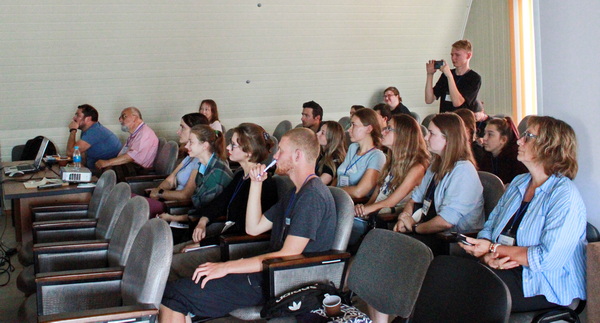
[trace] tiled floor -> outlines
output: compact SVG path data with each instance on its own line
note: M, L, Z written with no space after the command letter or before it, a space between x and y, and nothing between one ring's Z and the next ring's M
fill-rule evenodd
M17 319L17 314L18 308L25 298L23 294L16 288L16 278L22 269L23 268L17 259L17 255L13 255L10 259L10 263L14 266L14 271L7 270L9 272L0 274L0 284L4 284L8 281L8 285L0 287L0 322L19 322ZM5 247L14 248L16 245L15 236L15 232L11 222L10 216L0 215L0 230L1 240ZM8 263L4 262L0 268L3 270L8 269Z

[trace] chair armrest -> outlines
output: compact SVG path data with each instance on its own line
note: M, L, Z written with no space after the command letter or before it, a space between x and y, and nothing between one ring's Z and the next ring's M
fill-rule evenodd
M398 218L398 214L396 213L384 213L380 214L377 214L376 217L380 220L387 223L393 222L397 222Z
M82 204L55 205L31 207L32 220L33 222L40 221L58 220L73 219L83 219L88 218L88 204L80 203Z
M147 317L147 321L151 321L149 317L158 315L158 310L153 305L143 304L137 304L139 305L134 305L91 310L57 314L46 315L38 317L38 322L42 322L46 323L53 322L96 322L119 321L126 322L132 319L142 317Z
M60 230L74 228L84 228L95 227L97 223L97 219L75 219L71 220L60 220L44 221L40 221L32 223L32 228L34 231L49 230Z
M40 286L49 285L68 284L68 283L84 281L95 281L118 280L122 279L123 272L123 268L111 267L113 268L100 268L88 269L73 271L65 271L46 273L41 273L36 275L36 282L39 291Z
M125 181L129 183L144 182L162 182L169 175L141 175L137 176L125 177Z
M270 232L268 233L264 233L256 236L244 235L222 235L220 238L220 244L222 261L235 260L244 257L251 257L265 252L268 247L270 238Z
M190 198L185 200L172 200L166 201L164 202L167 207L168 208L187 207L191 208L192 206L193 208L193 203Z
M85 203L81 203L79 204L57 205L53 205L39 206L31 207L31 212L33 213L44 212L61 212L72 211L87 210L89 205Z
M364 204L368 202L370 198L371 197L365 196L367 197L353 198L352 199L354 203L355 204Z
M228 244L226 245L232 244L247 243L251 242L268 241L270 238L270 232L266 233L254 236L250 235L221 235L220 240L222 245L223 244Z
M351 257L350 253L343 251L332 250L323 252L307 253L297 255L282 257L266 259L263 262L263 269L268 270L272 268L275 269L275 268L279 269L287 267L306 266L306 265L327 263L338 262Z
M51 272L67 270L74 270L90 268L100 268L108 266L108 241L82 241L73 243L50 243L34 245L34 269L35 273Z
M109 242L106 240L97 240L93 241L82 241L60 242L41 243L33 245L33 250L34 254L48 253L67 252L75 252L89 250L107 249Z

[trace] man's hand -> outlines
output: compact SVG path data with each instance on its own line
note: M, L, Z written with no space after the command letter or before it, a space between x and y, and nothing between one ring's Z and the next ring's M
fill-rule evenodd
M207 282L210 280L221 278L228 274L226 266L226 263L214 263L208 262L199 266L194 272L192 279L197 285L203 276L204 278L201 284L201 288L204 288Z
M75 121L71 121L68 126L70 131L72 129L78 130L77 129L79 128L79 124Z
M445 60L442 61L444 62L443 64L440 68L439 70L446 75L446 77L450 79L452 77L451 73L451 69L448 64L447 64Z
M160 188L153 188L150 192L149 197L153 199L158 200L160 197L158 195L159 190L160 192Z
M193 240L195 243L199 243L206 235L206 224L201 220L200 220L195 228L193 232L193 237L192 235Z
M435 66L435 60L429 60L426 64L426 68L427 74L433 75L434 74L436 70L434 64Z
M157 216L159 217L159 218L164 220L167 221L171 221L172 217L173 216L168 213L163 213Z
M98 160L95 164L96 168L99 169L103 169L109 166L109 161L105 160Z

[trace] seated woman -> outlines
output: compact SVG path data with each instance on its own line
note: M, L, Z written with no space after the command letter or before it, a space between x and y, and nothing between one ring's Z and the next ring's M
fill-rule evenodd
M198 165L198 160L187 155L183 160L166 179L155 188L150 191L150 198L147 199L150 207L150 218L165 211L164 200L173 201L180 201L189 199L192 195L196 187L195 181ZM191 113L183 116L180 122L180 126L177 132L180 144L184 144L188 142L190 133L192 127L198 124L208 124L207 118L203 115L199 113Z
M381 140L381 129L377 117L377 113L370 109L361 109L354 114L351 119L351 125L348 132L352 143L348 148L348 152L344 160L337 170L337 174L336 185L344 190L355 200L369 198L375 187L380 173L384 165L386 158L384 154L379 148Z
M483 224L483 189L476 170L462 119L454 113L442 113L433 117L428 127L429 133L427 137L428 149L434 156L431 164L419 186L415 188L403 211L399 216L393 231L410 233L416 238L422 241L430 247L435 255L448 253L448 246L446 242L435 237L435 233L450 230L460 232L479 230ZM414 215L416 203L422 203L421 216Z
M215 101L210 99L207 99L202 101L199 107L199 113L205 115L209 121L211 128L218 131L223 131L223 128L219 120L218 110L217 105Z
M364 218L370 214L382 210L397 207L401 210L408 200L413 189L421 182L430 163L430 156L419 125L410 115L403 114L393 116L384 130L382 144L388 148L388 157L384 169L379 178L376 190L378 194L373 194L366 204L356 204L355 209L355 215Z
M190 229L192 225L205 226L208 219L204 218L200 219L198 216L201 212L202 208L215 199L232 180L232 173L224 159L225 155L224 135L219 131L215 131L207 125L197 125L192 127L188 142L186 146L189 152L189 156L193 158L197 158L199 162L199 167L198 172L203 176L196 176L196 187L192 196L192 200L194 207L187 215L173 215L166 213L161 214L160 218L169 221L185 222L190 220ZM199 242L202 235L202 230L194 230L193 233L190 232L182 237L175 237L175 243L186 241L193 239L195 242Z
M570 304L574 298L586 299L586 209L577 188L572 181L576 175L578 168L576 157L577 142L573 129L565 122L549 117L533 116L529 119L527 129L518 141L518 160L524 164L530 173L515 176L476 239L466 238L473 246L460 245L469 253L477 257L491 268L506 284L510 290L513 312L529 311Z
M472 153L475 161L478 162L482 157L485 151L477 139L476 132L476 123L475 114L470 110L465 108L461 108L454 111L463 121L467 132L467 139L471 146ZM478 167L478 163L474 164Z
M518 145L517 144L517 132L516 127L509 116L504 118L490 119L487 123L483 138L483 147L485 151L478 162L479 170L489 172L496 175L506 184L510 183L517 175L527 172L527 168L517 158Z
M261 126L251 123L243 123L234 129L231 142L227 147L230 160L239 163L241 167L234 175L232 180L218 197L206 205L200 210L201 220L196 228L200 242L207 237L217 236L222 233L233 234L245 234L245 217L250 184L248 177L250 170L267 157L274 144L272 140ZM221 260L220 248L208 248L186 253L187 249L199 247L199 241L181 243L174 247L174 252L169 279L173 280L178 278L191 277L196 267L200 264L206 262L216 262ZM270 175L263 183L264 192L261 196L261 204L263 209L268 209L277 202L278 196L275 182ZM232 225L225 227L225 221L232 221ZM207 222L212 224L207 226Z
M346 151L344 143L344 131L342 127L338 122L332 121L326 121L321 125L321 129L317 132L317 136L321 149L321 153L317 161L316 170L315 172L320 178L325 185L329 185L337 175L337 168L344 159L346 155Z

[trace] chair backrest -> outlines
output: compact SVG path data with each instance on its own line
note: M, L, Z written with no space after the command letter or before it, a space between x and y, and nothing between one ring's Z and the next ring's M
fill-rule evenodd
M428 128L428 126L431 120L436 114L430 114L428 115L422 120L421 124L427 128Z
M600 241L600 233L596 227L590 223L588 221L586 228L586 239L588 243L591 243Z
M418 240L404 234L382 229L373 229L365 237L356 255L348 277L348 286L353 291L363 300L382 313L408 318L413 309L428 268L433 256L431 249Z
M302 123L300 123L296 125L295 128L299 128L303 127Z
M485 219L487 220L490 214L496 206L499 200L504 193L505 188L503 183L501 179L497 176L491 173L483 171L478 171L479 178L483 187L484 209L485 213Z
M168 141L161 145L160 143L154 163L154 167L156 174L161 175L168 175L172 172L175 167L176 162L178 153L178 144L174 141Z
M273 140L274 144L271 150L266 158L261 162L267 165L270 164L273 159L273 157L277 151L278 149L278 140L275 136L271 135L269 135L272 140Z
M158 309L163 294L171 264L173 249L173 244L171 231L169 226L165 221L156 218L148 221L142 227L134 240L131 253L126 263L123 275L121 287L121 293L124 306L139 304L152 304Z
M416 123L420 123L421 122L421 118L420 115L413 111L410 111L409 114L418 122Z
M116 183L116 173L112 170L106 170L100 177L97 182L91 197L88 207L87 216L90 218L97 218L99 214L99 210L104 206L108 196L112 190Z
M290 176L284 175L274 175L273 178L275 181L277 189L278 197L278 198L282 198L285 194L295 187L294 184L289 177Z
M23 145L19 145L13 146L11 153L11 160L14 161L20 161L21 159L22 154L25 147L24 143Z
M280 141L282 136L287 132L292 129L292 123L288 120L282 120L276 127L273 133L273 136L277 138L278 141Z
M113 234L110 240L108 248L108 263L110 267L121 266L125 266L127 262L135 237L143 225L148 221L149 209L149 205L145 198L139 196L135 196L128 201L122 210L118 220Z
M417 323L422 322L508 322L511 309L511 298L509 290L503 281L491 270L475 260L466 258L450 256L438 256L432 262L422 285L411 322Z
M421 124L420 126L422 134L423 134L423 137L426 137L429 133L429 131L426 126L425 126Z
M527 115L520 121L517 127L518 133L519 135L526 131L528 119L532 116L531 115Z
M351 122L351 118L348 116L344 116L339 119L338 122L342 127L345 131L346 130L349 128Z
M337 187L329 187L330 190L335 202L337 217L337 222L334 241L332 248L333 250L346 251L352 228L354 217L354 204L351 197L343 190Z
M122 211L127 202L131 196L131 190L129 184L122 182L113 187L107 198L108 203L106 203L99 211L95 234L96 238L101 239L111 239Z
M230 143L234 132L234 128L231 128L225 132L225 136L226 144Z

